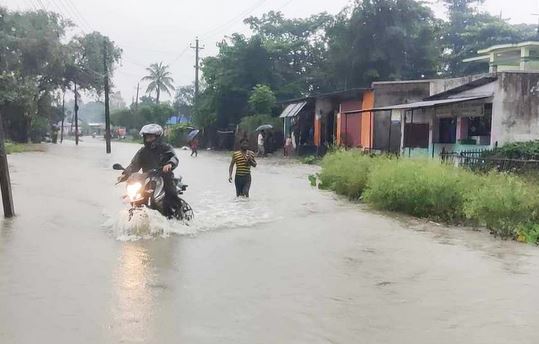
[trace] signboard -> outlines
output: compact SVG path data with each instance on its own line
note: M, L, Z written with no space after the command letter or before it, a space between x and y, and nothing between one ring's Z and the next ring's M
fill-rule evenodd
M438 107L436 109L436 116L441 118L446 117L480 117L484 115L484 104L470 103L455 103L455 104Z

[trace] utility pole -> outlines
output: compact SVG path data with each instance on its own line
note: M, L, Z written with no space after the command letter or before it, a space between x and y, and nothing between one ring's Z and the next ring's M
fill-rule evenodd
M4 140L3 119L0 112L0 188L1 190L4 215L6 218L10 218L15 215L14 208L11 185L10 181L10 177L7 158L7 154L5 149Z
M63 89L62 106L62 113L61 130L60 143L63 143L64 128L65 114L65 88Z
M105 135L106 143L106 153L109 154L111 153L111 136L110 119L109 96L109 79L108 75L107 56L107 42L105 38L104 43L104 81L105 103L105 111L106 131Z
M139 81L137 84L136 98L135 107L135 111L138 111L139 94L140 83Z
M75 81L74 86L74 100L75 104L74 106L74 110L75 134L75 142L77 146L79 144L79 140L78 115L78 108L79 110L78 103L78 97L77 88L77 84Z
M196 37L196 41L195 46L190 46L191 48L195 50L195 93L194 102L196 106L198 100L199 94L199 68L200 70L199 63L199 51L204 49L204 47L200 47L198 37Z

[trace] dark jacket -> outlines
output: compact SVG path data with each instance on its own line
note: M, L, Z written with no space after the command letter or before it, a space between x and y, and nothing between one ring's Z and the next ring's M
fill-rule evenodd
M174 170L179 164L179 161L172 146L161 141L161 139L157 139L151 146L145 146L138 151L132 160L130 164L126 169L125 174L131 174L137 172L141 169L145 172L154 169L159 169L168 164L171 164Z

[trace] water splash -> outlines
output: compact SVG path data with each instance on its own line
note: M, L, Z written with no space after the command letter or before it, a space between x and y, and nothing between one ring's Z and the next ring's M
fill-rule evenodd
M129 220L129 209L124 209L113 215L108 215L108 219L102 226L109 229L115 238L122 241L132 241L144 239L165 238L171 235L195 235L201 232L237 228L247 228L259 224L271 222L280 219L264 204L268 204L264 200L233 198L212 192L202 194L199 201L192 204L195 211L195 218L188 223L175 220L168 220L157 211L146 208L142 208L134 212L133 217Z
M124 209L115 215L110 217L102 226L108 228L117 240L124 241L134 241L144 239L150 239L160 237L166 238L172 234L183 235L193 235L197 233L195 229L180 221L174 220L170 220L160 214L158 211L146 208L141 208L134 212L133 217L129 218L130 214L128 209Z

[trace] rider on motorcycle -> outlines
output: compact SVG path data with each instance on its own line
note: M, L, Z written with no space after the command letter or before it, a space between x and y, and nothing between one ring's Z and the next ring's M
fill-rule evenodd
M164 202L164 208L165 216L170 217L174 214L174 208L178 203L179 199L174 181L174 175L172 171L178 166L179 161L174 151L173 147L163 141L163 128L157 124L147 124L140 130L140 134L143 138L144 146L135 155L130 164L119 178L120 179L137 172L141 169L145 172L156 169L162 169L162 175L164 186L165 195Z

